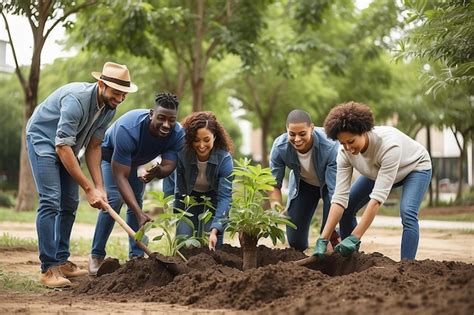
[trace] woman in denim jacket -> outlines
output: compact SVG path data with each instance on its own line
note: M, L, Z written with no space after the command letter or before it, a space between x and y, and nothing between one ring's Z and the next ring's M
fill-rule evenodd
M337 166L336 161L338 142L329 139L321 128L315 128L308 113L297 108L288 114L286 125L287 132L275 139L270 155L270 167L273 175L276 179L276 185L270 196L272 206L282 203L281 187L286 168L290 168L287 208L287 213L293 223L297 226L296 230L287 226L287 236L289 245L297 250L302 251L307 250L310 224L320 198L323 202L322 228L324 227L329 211L330 203L335 187ZM331 241L335 246L338 241L338 234L334 232Z
M183 209L183 196L190 195L200 202L203 195L209 198L215 209L212 220L207 223L203 230L210 232L209 241L209 249L214 250L222 245L225 226L224 222L228 216L232 198L232 181L233 161L232 156L233 144L228 134L212 112L195 112L185 118L182 124L185 131L185 145L183 150L179 153L176 171L163 183L166 194L175 194L175 208ZM198 205L192 207L187 211L194 215L190 218L196 230L198 226L198 216L205 211L204 206ZM189 225L182 221L178 223L176 234L192 236L193 230Z

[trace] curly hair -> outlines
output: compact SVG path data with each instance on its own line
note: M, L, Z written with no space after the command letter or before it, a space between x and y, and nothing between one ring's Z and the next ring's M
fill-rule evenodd
M222 149L226 150L232 154L234 149L233 148L233 142L232 140L222 125L217 119L213 112L201 111L203 112L195 112L189 115L183 119L182 124L185 131L185 146L186 150L191 151L193 150L193 142L196 137L197 130L202 128L206 128L211 131L215 137L214 148Z
M164 93L160 93L156 94L155 99L155 106L158 107L162 107L168 109L173 109L177 111L178 110L179 102L177 96L171 93L166 92Z
M359 135L369 131L374 127L374 118L371 110L367 105L351 101L351 102L340 104L331 109L324 122L324 129L328 137L336 141L339 133L344 132L348 132Z

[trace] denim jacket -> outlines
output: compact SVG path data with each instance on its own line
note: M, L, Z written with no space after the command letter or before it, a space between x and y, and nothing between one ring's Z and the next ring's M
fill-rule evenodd
M227 219L232 199L232 184L233 178L231 174L233 170L233 160L231 155L228 151L220 149L213 149L209 157L206 169L206 177L210 185L210 190L217 192L217 202L214 218L212 223L210 229L216 228L221 234L223 231L224 220ZM191 153L184 148L178 155L178 161L176 169L169 177L164 180L164 190L166 195L174 194L176 199L182 199L183 195L189 195L193 190L198 174L197 158L194 149Z
M290 203L298 194L300 178L300 164L296 150L289 141L286 132L275 139L270 155L270 167L273 175L277 182L276 187L281 188L286 166L290 169L289 186L287 208ZM313 140L313 161L315 166L316 172L321 184L321 192L320 196L323 197L323 186L327 186L329 200L326 201L330 203L335 188L337 164L336 161L339 143L328 138L322 128L314 128L312 136Z
M98 87L97 83L71 83L59 88L46 98L35 110L28 122L26 129L26 133L32 144L36 153L41 156L50 156L56 158L55 145L66 145L71 147L76 157L82 148L87 146L92 136L102 140L104 136L107 126L111 121L116 111L105 108L98 115L99 110L97 102ZM98 114L97 120L93 121L96 114Z

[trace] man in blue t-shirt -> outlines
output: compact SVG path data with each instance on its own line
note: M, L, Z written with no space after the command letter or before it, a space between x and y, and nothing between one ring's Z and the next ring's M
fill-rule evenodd
M176 121L179 102L175 95L168 93L161 93L156 95L155 102L155 108L151 110L140 109L129 111L117 120L106 132L102 148L102 171L109 204L118 214L124 202L128 205L126 220L129 225L135 232L151 218L142 211L142 207L145 184L155 178L163 178L172 173L176 166L178 153L184 145L184 130ZM94 235L91 254L89 258L89 275L96 275L98 270L106 255L105 246L114 226L114 219L104 211L99 214ZM144 176L138 178L137 171L138 167L151 161L161 155L161 162L146 172ZM133 238L129 238L129 257L144 256L143 250L138 247Z

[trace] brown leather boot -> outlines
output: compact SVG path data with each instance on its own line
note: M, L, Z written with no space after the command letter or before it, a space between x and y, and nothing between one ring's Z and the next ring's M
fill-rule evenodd
M40 279L39 281L44 285L51 288L59 288L66 287L71 285L71 282L62 275L60 269L59 271L59 266L56 266L49 268L46 272L41 274Z
M58 266L62 274L67 278L72 278L77 277L84 276L88 274L87 270L81 269L75 264L70 261L66 261L66 262Z

